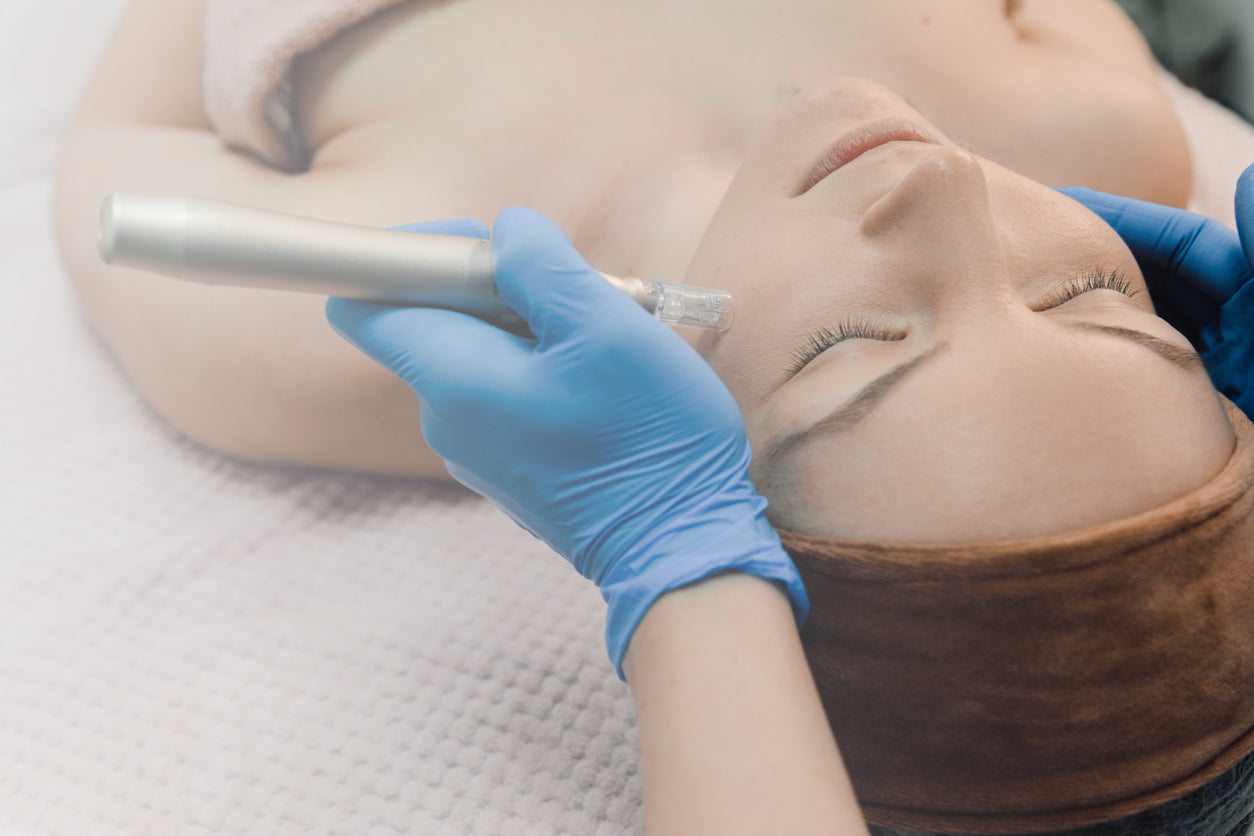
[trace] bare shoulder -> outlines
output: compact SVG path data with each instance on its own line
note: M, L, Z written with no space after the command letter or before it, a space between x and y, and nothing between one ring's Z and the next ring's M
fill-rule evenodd
M1157 78L1157 64L1142 35L1127 14L1112 0L1006 0L1008 14L1024 39L1053 46L1102 62L1110 69L1147 78Z
M1192 188L1192 156L1182 123L1162 84L1161 70L1136 26L1112 0L1007 0L1018 38L1014 60L1004 70L1005 94L996 112L1003 121L1002 129L1014 135L1016 148L1005 151L1012 167L1050 185L1081 185L1183 208Z

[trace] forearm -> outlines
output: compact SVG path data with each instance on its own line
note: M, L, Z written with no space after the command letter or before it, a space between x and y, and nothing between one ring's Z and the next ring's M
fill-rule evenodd
M771 582L733 571L665 594L654 604L636 629L623 664L637 706L647 828L651 834L748 834L781 833L863 834L868 833L808 668L787 596Z

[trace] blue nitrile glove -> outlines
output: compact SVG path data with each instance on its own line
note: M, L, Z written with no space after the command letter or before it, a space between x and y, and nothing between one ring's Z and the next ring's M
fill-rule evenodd
M540 213L510 208L497 218L493 239L498 290L505 303L525 318L535 339L514 336L470 316L442 310L385 306L332 298L326 315L336 330L411 386L419 396L424 437L459 482L484 495L599 586L608 605L606 641L619 677L630 636L652 602L664 592L732 568L780 582L791 598L799 629L808 611L808 599L798 573L764 514L766 503L747 477L750 449L739 407L719 378L688 344L592 271L558 227ZM411 230L487 236L470 221L449 227L411 226Z
M1123 238L1139 262L1158 313L1189 339L1205 360L1214 386L1249 414L1254 417L1254 280L1254 165L1240 178L1235 199L1239 237L1226 226L1197 214L1080 188L1061 189L1107 221Z

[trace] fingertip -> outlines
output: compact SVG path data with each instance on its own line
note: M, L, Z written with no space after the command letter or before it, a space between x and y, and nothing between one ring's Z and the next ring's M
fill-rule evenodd
M340 297L336 297L332 296L327 299L324 308L324 314L329 323L338 331L342 322L349 316L342 303L346 301Z
M1057 191L1077 202L1090 212L1096 215L1111 226L1115 226L1120 212L1125 204L1110 194L1079 186L1058 188Z
M367 318L382 309L380 305L339 297L332 296L328 298L324 309L326 318L333 328L341 335L351 339L351 335L359 331Z
M1238 227L1246 253L1251 263L1254 264L1254 164L1246 169L1239 180L1235 200L1235 211Z
M1254 164L1245 169L1238 181L1238 190L1247 192L1254 189Z

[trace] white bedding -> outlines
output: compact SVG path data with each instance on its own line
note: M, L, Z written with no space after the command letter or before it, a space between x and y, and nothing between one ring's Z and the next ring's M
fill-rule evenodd
M57 833L622 834L642 831L633 705L603 649L603 604L594 588L490 505L457 489L406 481L259 467L222 458L182 439L146 410L78 317L62 276L48 222L51 164L59 130L122 0L10 0L0 4L0 490L0 834Z
M642 830L634 713L627 689L614 675L602 644L603 606L595 589L487 504L452 488L362 476L266 468L229 460L189 443L148 412L79 319L61 274L49 225L51 168L59 132L123 0L8 0L0 6L0 491L0 833L86 833L619 834ZM1195 101L1202 138L1221 143L1225 159L1201 193L1222 216L1240 160L1254 161L1254 131Z

